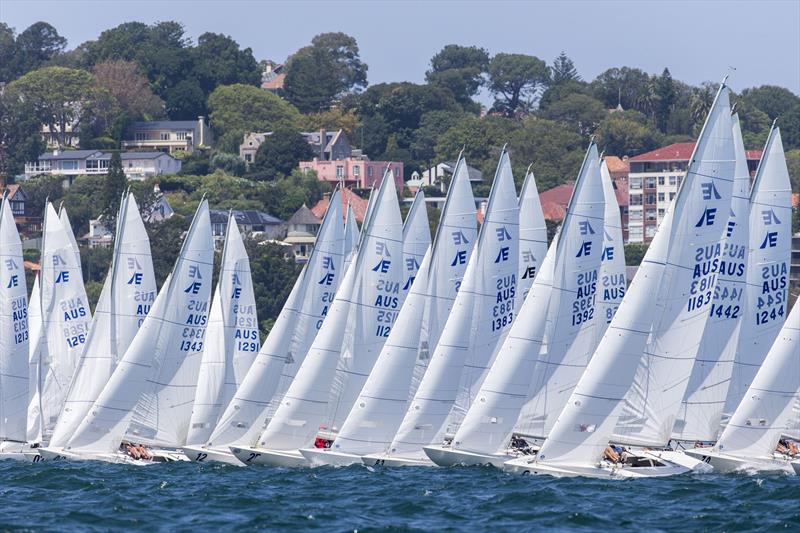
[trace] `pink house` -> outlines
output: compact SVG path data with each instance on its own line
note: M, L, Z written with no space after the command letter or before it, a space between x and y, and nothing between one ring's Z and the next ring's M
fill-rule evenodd
M381 183L384 172L388 166L392 169L397 189L402 191L404 185L403 162L370 161L364 157L349 157L342 160L326 161L315 158L311 161L300 161L299 168L304 172L315 170L319 180L333 182L343 181L346 186L354 186L360 188L377 187Z

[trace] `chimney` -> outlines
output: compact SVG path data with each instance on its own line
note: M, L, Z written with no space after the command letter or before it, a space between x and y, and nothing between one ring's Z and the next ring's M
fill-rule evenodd
M199 145L205 145L204 138L205 123L204 121L205 117L201 115L199 117L198 115L199 134L200 138L199 139Z
M323 129L320 129L320 159L322 160L326 160L325 152L326 142L326 131L323 127Z
M58 156L60 152L59 151L58 149L54 149L53 151L53 155L56 156Z

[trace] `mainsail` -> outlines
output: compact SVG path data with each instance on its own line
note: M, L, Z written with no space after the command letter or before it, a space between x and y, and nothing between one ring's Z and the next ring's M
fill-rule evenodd
M172 447L185 445L207 323L213 264L213 243L207 201L203 200L198 207L173 269L128 349L65 449L80 453L115 453L124 438ZM134 414L145 406L148 410Z
M205 444L215 427L222 411L228 404L247 373L260 349L260 341L254 291L247 251L233 213L229 212L220 272L211 308L188 435L186 444Z
M90 328L85 350L77 366L64 407L60 415L49 445L54 448L65 446L110 378L117 363L130 345L156 296L156 284L148 236L134 197L130 193L124 197L120 207L111 266L105 281Z
M519 256L517 282L518 292L520 296L520 302L524 302L547 252L547 228L544 217L533 171L529 168L524 180L519 197Z
M27 409L29 396L28 384L28 355L30 335L28 320L28 303L21 242L8 198L4 195L0 209L0 441L6 440L24 442L26 438Z

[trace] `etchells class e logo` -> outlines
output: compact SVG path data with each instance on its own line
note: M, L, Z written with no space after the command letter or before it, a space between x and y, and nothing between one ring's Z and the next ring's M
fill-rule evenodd
M126 262L128 269L133 271L130 277L127 282L128 285L141 285L143 282L143 275L141 271L142 269L140 264L137 259L132 257L128 257Z
M330 256L322 256L322 267L327 271L317 284L329 286L333 283L335 276L333 272L335 269L332 257Z
M510 256L510 249L507 245L503 247L501 247L493 263L498 263L508 261ZM512 238L505 226L501 226L495 230L498 242L510 241Z
M703 182L700 187L703 200L707 201L710 200L718 200L722 198L713 182ZM717 209L712 207L705 207L703 212L695 227L710 226L714 225L716 218Z
M388 246L385 241L377 241L375 244L375 253L383 258L372 269L372 271L382 273L387 273L391 265L391 260L385 259L391 257Z
M196 265L189 265L188 270L188 276L193 279L200 280L202 279L200 268ZM183 291L188 294L198 294L200 289L202 286L202 281L194 281Z
M6 259L5 261L6 269L10 271L14 271L19 269L19 266L13 258L11 259ZM17 287L19 284L19 276L16 274L14 274L9 277L9 281L6 287L7 288Z
M762 219L765 226L780 225L782 224L772 208L761 211ZM777 247L778 241L778 231L767 231L759 248L764 249L773 247Z
M469 244L470 242L461 230L459 230L451 233L452 238L455 245ZM457 250L453 260L449 266L454 266L466 263L466 256L467 252L464 250Z
M588 220L578 221L578 226L580 234L584 236L591 235L595 235L596 233ZM592 241L583 241L575 257L583 257L591 255L592 245Z

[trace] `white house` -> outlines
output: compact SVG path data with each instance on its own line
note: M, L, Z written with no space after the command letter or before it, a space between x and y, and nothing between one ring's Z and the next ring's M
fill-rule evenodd
M456 165L456 161L447 161L438 164L422 172L418 179L420 180L418 186L439 186L442 191L446 191L445 178L449 179L451 177ZM483 180L481 171L471 166L467 165L467 169L469 177L469 181L473 183L481 183Z
M54 150L55 151L40 155L37 161L26 163L23 179L28 179L41 175L56 175L64 177L64 186L69 187L77 176L86 175L102 175L107 174L112 154L96 150L68 150L64 151ZM181 161L163 152L122 152L121 156L123 169L128 179L143 179L153 176L174 174L181 170Z

